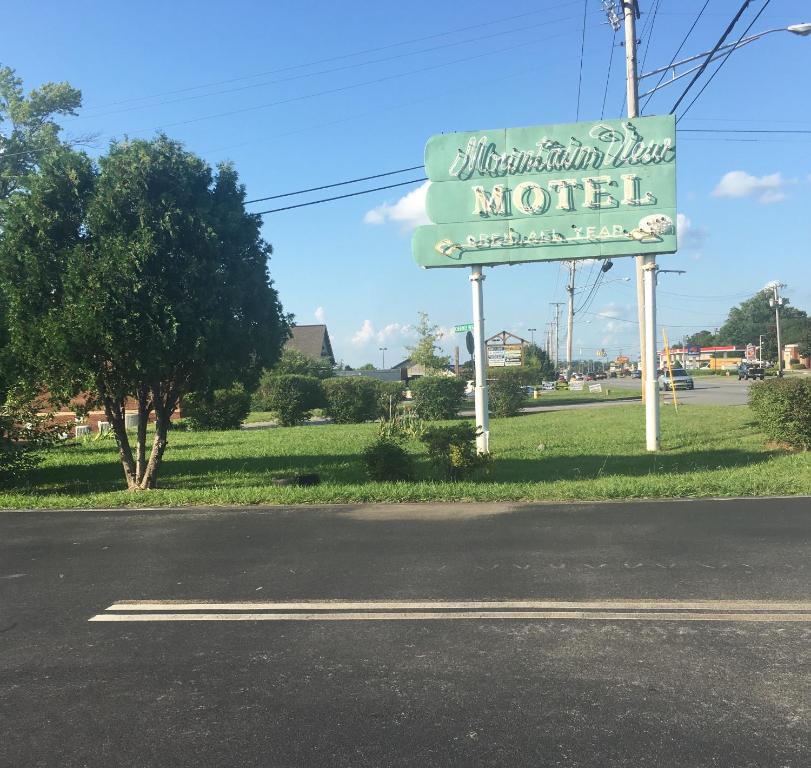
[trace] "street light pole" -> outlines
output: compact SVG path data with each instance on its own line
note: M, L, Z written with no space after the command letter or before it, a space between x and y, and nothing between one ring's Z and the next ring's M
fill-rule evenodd
M535 328L528 328L528 330L531 334L531 344L534 345L534 334L537 329Z
M379 351L381 351L382 355L381 369L385 369L385 352L387 349L387 347L379 347Z
M574 309L575 276L576 270L576 262L573 260L568 263L569 269L569 280L567 285L568 301L567 332L566 355L567 374L571 374L573 361L573 331Z

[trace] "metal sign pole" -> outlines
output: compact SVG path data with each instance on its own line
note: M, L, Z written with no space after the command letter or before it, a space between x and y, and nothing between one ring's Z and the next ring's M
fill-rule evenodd
M658 385L656 373L657 369L656 348L656 277L657 267L654 256L643 256L643 273L645 301L645 323L646 329L643 372L644 378L646 422L646 447L648 451L658 451L660 446L660 426Z
M487 361L486 356L483 305L483 288L482 284L485 278L483 274L481 265L471 266L471 274L469 278L471 282L472 294L474 350L475 385L474 395L475 407L475 423L481 433L477 438L477 453L485 454L489 453L489 397L487 385Z

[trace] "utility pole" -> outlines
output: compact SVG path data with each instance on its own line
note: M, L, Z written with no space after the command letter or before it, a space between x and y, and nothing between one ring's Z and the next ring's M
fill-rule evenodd
M783 377L783 354L781 338L780 319L780 309L786 300L779 293L780 289L786 287L785 284L774 281L770 286L774 296L769 300L769 304L773 307L775 311L777 344L778 364L778 376Z
M573 346L574 298L576 263L573 259L572 261L568 262L569 272L569 279L567 284L568 302L567 333L566 355L567 373L569 376L572 370Z
M382 358L381 367L383 369L385 369L385 352L387 349L387 347L379 347L379 351L381 351Z
M550 304L555 307L554 334L554 360L556 371L559 365L559 337L560 315L560 309L564 304L564 302L551 302Z
M659 401L656 377L656 266L655 256L636 256L636 265L638 313L642 378L646 415L646 446L649 451L659 450ZM636 21L638 10L637 0L623 0L626 65L626 78L628 118L639 117L638 94Z
M528 328L528 330L531 334L531 344L534 345L534 333L536 332L537 328Z

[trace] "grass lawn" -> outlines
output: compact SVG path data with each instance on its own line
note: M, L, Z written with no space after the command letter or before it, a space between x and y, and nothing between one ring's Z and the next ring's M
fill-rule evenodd
M682 406L676 414L669 408L662 408L662 451L652 456L644 450L644 411L641 405L631 404L602 409L550 412L490 421L494 463L491 472L474 480L453 484L431 479L431 468L419 443L409 443L423 480L407 483L372 483L365 480L358 454L376 435L377 425L334 425L224 432L172 432L156 491L134 494L122 490L123 477L113 440L73 442L46 451L41 466L31 475L30 486L0 493L0 508L153 506L191 504L320 503L450 501L512 501L744 495L789 495L807 493L811 487L811 453L798 453L765 446L763 435L753 426L748 408L740 406ZM319 472L322 484L314 487L276 487L270 479L297 472Z
M602 382L603 391L594 393L588 391L589 382L585 382L583 391L558 390L541 393L539 398L535 399L531 397L525 399L523 407L559 406L595 402L603 402L609 400L641 400L641 396L638 390L606 386L606 382Z

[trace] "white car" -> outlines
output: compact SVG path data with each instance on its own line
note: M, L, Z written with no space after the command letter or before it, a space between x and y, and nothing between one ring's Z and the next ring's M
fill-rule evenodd
M672 385L674 389L694 390L694 382L691 376L683 369L677 368L672 368ZM659 391L665 391L671 389L671 383L670 374L665 371L658 377Z

